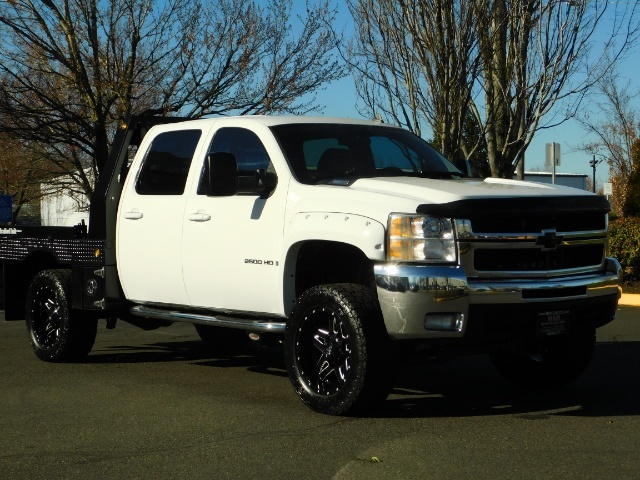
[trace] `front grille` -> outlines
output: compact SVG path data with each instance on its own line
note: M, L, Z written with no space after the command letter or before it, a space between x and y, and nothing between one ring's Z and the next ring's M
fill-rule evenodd
M483 249L476 246L474 258L474 269L479 272L496 272L519 271L523 272L565 270L601 265L604 254L604 244L593 244L590 245L560 246L553 250L543 250L539 248L499 248Z
M607 214L610 206L604 197L589 195L579 195L566 197L530 197L467 199L440 205L422 205L417 209L418 213L454 218L460 254L460 265L470 278L516 278L520 275L527 278L544 278L586 274L603 269L607 243Z
M456 221L456 226L461 255L461 265L470 277L511 277L519 275L530 277L544 277L586 273L596 271L603 266L607 242L607 220L606 213L595 211L560 212L544 215L537 211L525 216L512 215L508 212L495 211L493 215L477 213L469 219Z

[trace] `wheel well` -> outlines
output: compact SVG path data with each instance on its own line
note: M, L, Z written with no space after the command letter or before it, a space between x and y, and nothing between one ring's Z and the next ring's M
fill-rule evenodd
M51 254L44 252L34 252L28 256L25 260L17 262L7 261L4 265L5 297L5 320L17 320L25 318L25 306L28 288L32 280L38 272L48 269L59 268L60 266Z
M317 285L337 283L353 283L374 287L373 264L359 248L344 243L325 241L310 241L299 247L295 268L295 297L299 296L308 289Z

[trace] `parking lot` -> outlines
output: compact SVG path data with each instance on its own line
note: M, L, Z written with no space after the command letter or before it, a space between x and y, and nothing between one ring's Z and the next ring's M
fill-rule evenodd
M514 389L505 384L484 356L457 358L449 363L415 365L400 372L392 395L373 418L340 418L316 414L305 407L294 395L284 369L281 349L252 344L230 358L207 350L189 324L146 332L121 322L113 332L100 328L95 346L85 364L47 364L36 359L28 344L24 322L8 322L0 315L0 475L3 479L72 478L116 479L121 478L196 479L259 478L360 479L364 478L451 479L505 478L522 479L567 479L640 478L640 307L621 307L617 321L599 330L595 357L587 372L577 381L561 389L532 392Z

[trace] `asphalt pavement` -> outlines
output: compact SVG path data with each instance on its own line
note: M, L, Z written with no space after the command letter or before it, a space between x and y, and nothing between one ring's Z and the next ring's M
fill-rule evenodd
M538 479L640 479L640 307L622 306L615 321L599 330L594 360L583 376L563 388L539 391L515 390L501 380L484 356L459 358L447 363L416 365L401 371L392 394L373 418L339 418L316 414L301 404L293 392L285 372L281 348L250 345L231 357L206 350L191 325L176 325L147 333L121 322L114 331L100 328L95 347L86 362L75 364L47 364L36 359L28 344L24 322L8 322L0 319L0 479L254 479Z

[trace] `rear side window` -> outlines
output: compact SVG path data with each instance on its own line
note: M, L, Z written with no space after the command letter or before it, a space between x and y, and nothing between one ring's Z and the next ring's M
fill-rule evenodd
M182 130L162 133L154 138L143 162L142 168L136 183L136 192L141 195L180 195L184 193L186 181L195 150L202 133L201 130Z

